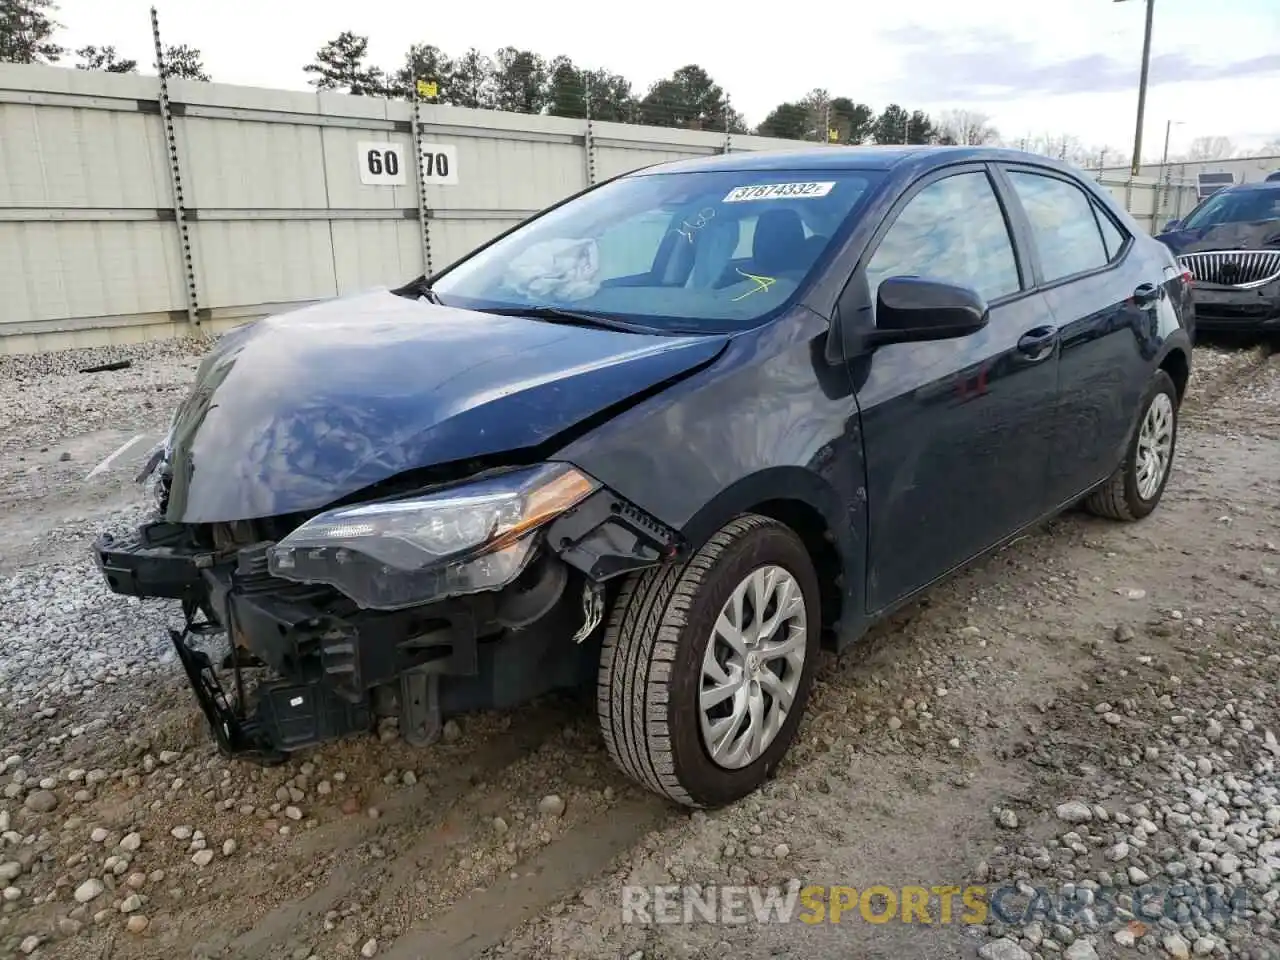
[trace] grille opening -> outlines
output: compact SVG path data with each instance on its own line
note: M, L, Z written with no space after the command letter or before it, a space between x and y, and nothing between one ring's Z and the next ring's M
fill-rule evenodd
M1190 271L1195 282L1199 282L1244 288L1264 285L1280 277L1280 250L1268 251L1209 251L1184 254L1179 257L1179 263Z

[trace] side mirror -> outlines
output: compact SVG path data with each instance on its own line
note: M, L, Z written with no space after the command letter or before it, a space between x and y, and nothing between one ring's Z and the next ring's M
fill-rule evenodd
M1182 221L1175 219L1167 222L1162 229L1162 232L1167 233L1179 229Z
M868 346L879 346L893 343L932 341L966 336L982 330L989 321L989 309L984 299L975 291L967 287L915 277L891 277L881 282L878 289L875 328L867 334Z

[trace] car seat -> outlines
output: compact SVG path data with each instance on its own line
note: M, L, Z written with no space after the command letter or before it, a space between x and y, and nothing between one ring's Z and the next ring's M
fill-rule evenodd
M691 288L711 288L719 286L739 242L740 232L740 221L728 218L718 218L712 220L695 234L693 245L693 263L685 286Z
M776 276L788 273L803 272L810 262L803 224L798 214L792 209L782 208L763 212L759 215L754 231L752 251L752 271L765 276Z

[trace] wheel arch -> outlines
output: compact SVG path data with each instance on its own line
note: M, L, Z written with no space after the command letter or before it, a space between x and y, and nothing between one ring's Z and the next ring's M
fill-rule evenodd
M1189 350L1178 343L1170 347L1159 362L1158 369L1164 370L1173 381L1177 392L1177 398L1179 405L1184 401L1189 382L1191 369L1191 363Z
M735 517L748 513L764 515L789 527L803 542L818 574L823 627L844 634L843 626L862 619L862 572L865 559L865 502L862 498L843 504L833 486L817 473L800 467L776 467L759 471L729 486L695 513L680 533L691 549L695 551Z

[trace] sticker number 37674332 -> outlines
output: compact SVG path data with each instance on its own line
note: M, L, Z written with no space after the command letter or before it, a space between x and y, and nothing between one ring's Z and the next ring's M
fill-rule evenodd
M836 183L830 182L798 182L756 185L735 187L724 197L723 202L738 202L777 199L803 199L823 197L829 193Z

